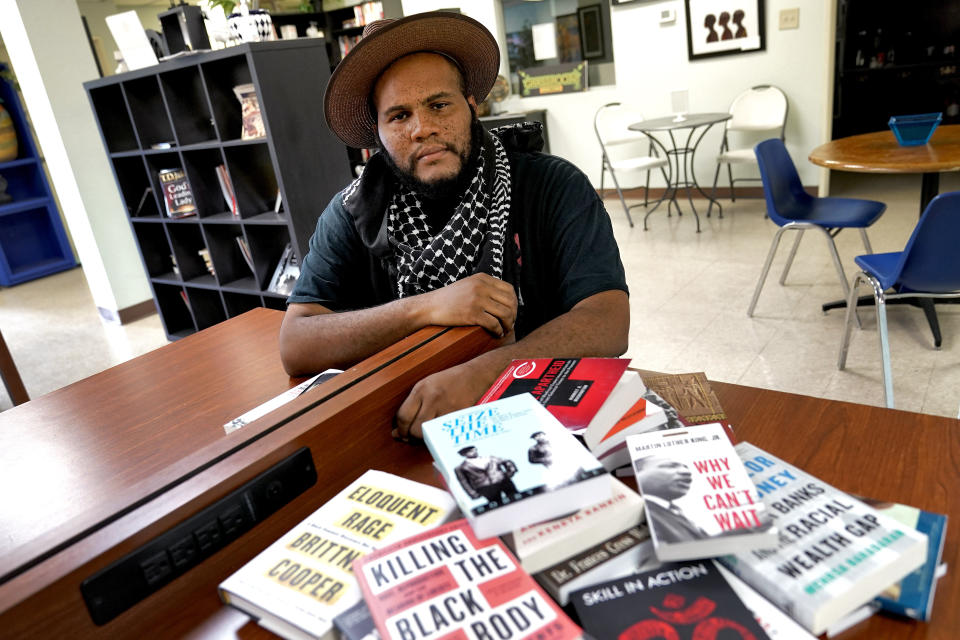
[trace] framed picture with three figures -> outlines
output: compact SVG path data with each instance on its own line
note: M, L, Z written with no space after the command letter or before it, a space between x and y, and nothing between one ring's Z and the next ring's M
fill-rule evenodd
M688 50L688 59L695 60L718 56L761 51L765 49L764 21L764 0L685 0Z

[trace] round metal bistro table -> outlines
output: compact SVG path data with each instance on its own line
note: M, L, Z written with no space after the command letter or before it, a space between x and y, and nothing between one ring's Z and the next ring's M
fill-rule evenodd
M629 125L630 130L642 132L661 150L670 161L672 178L661 201L646 213L644 220L644 230L647 230L647 219L658 207L663 200L667 200L668 217L672 207L676 208L678 215L683 215L677 200L677 191L685 188L688 201L696 220L697 232L700 232L700 220L693 201L693 189L697 189L703 198L720 207L720 203L702 189L695 177L694 164L695 152L707 131L715 124L729 120L732 116L728 113L691 113L680 118L669 116L645 120ZM669 148L654 135L657 132L667 132L672 148ZM683 130L688 130L684 135Z

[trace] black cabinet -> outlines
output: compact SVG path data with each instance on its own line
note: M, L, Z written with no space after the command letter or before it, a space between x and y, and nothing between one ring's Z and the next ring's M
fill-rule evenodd
M960 124L960 4L953 0L932 0L911 4L896 0L840 0L838 6L833 138L887 129L890 116L943 111L945 124Z
M322 98L331 67L322 38L246 44L168 61L152 67L92 81L85 84L166 333L170 339L180 338L256 307L284 308L284 296L268 291L269 281L288 243L302 259L319 214L333 195L351 181L347 150L328 130L322 117ZM190 185L198 212L191 217L167 217L158 174L166 169L182 169ZM243 139L241 106L232 88L249 82L256 90L265 136ZM217 173L223 170L234 190L236 214L224 196Z

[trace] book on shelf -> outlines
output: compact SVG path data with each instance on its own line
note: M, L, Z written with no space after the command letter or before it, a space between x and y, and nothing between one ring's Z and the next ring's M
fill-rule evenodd
M422 426L424 440L446 485L480 538L502 535L522 527L562 516L609 498L611 485L602 466L550 413L529 394L525 393L461 410L424 422Z
M245 237L241 235L236 235L235 239L243 259L250 269L253 276L256 280L257 275L254 261L247 241Z
M208 248L204 247L197 252L202 259L207 270L211 276L216 277L216 272L211 257L210 252Z
M143 208L147 201L148 196L152 195L153 189L150 185L144 189L144 190L138 203L135 209L131 215L135 217L140 215Z
M928 511L900 503L887 502L852 494L853 496L887 516L926 535L928 540L927 557L922 565L899 581L887 587L874 601L882 610L922 621L928 621L931 616L937 582L947 568L941 563L948 521L948 515Z
M268 286L268 290L274 293L289 296L292 292L294 286L300 274L300 269L299 262L291 244L289 242L285 248L271 278Z
M624 358L586 358L554 359L545 358L529 360L514 360L500 375L478 402L480 404L524 393L530 393L568 428L576 434L592 428L604 429L615 423L638 399L645 388L638 373L625 371L631 360Z
M456 514L456 506L447 492L384 472L369 470L220 584L219 593L223 601L255 618L260 625L286 638L334 638L333 619L362 598L353 569L355 560L385 545L446 522Z
M637 493L612 476L608 476L611 487L610 497L566 516L521 528L505 536L504 541L515 555L523 568L531 574L539 571L555 563L558 558L566 558L596 544L609 536L611 531L620 531L639 524L644 518L643 502Z
M239 217L239 210L233 186L227 173L225 165L220 164L215 167L215 171L221 191L228 209L234 217Z
M171 218L181 218L196 215L197 209L192 190L186 175L181 168L171 168L158 171L158 177L163 194L164 204L166 215ZM143 199L141 199L140 207L143 203Z
M755 486L721 424L709 424L628 436L627 442L657 556L662 560L688 560L753 549L768 548L777 544L778 531Z
M673 415L673 424L664 407L669 406L650 389L646 389L640 399L604 434L592 438L593 444L585 437L586 444L606 469L611 470L630 464L630 456L626 442L627 437L634 434L684 426L676 416L676 412L670 407L670 411Z
M927 536L899 522L798 468L747 442L740 442L735 447L778 527L780 540L769 548L733 553L719 558L725 566L816 636L922 565L927 558Z
M266 136L257 92L252 82L233 86L233 92L241 106L241 140L262 138Z
M722 630L732 637L760 640L769 638L748 608L709 559L666 564L629 576L601 583L573 593L571 599L584 632L595 638L699 640L703 638L717 638Z
M661 565L654 552L647 525L642 523L624 531L620 531L590 547L570 556L557 561L532 576L561 606L567 606L571 593L589 586Z
M498 538L479 541L466 520L459 520L410 537L358 559L354 564L354 571L380 635L385 640L411 640L431 637L458 638L548 638L555 640L579 638L582 632L516 562L508 550Z

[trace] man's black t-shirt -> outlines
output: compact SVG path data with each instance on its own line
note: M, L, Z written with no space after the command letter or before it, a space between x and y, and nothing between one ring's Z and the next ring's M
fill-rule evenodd
M511 171L511 207L504 259L515 261L518 268L518 295L521 303L516 326L518 339L567 311L587 297L606 290L627 290L624 272L608 215L600 199L584 174L566 160L545 154L528 152L508 152ZM345 311L377 306L398 298L392 255L383 242L365 241L337 194L320 217L301 268L301 275L287 303L317 303L334 311ZM379 234L365 234L384 236L386 227L382 224Z

